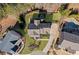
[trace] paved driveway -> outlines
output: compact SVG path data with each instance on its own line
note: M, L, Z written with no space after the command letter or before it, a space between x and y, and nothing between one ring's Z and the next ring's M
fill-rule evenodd
M55 23L52 23L51 29L50 32L50 37L46 46L43 50L43 52L47 53L51 46L54 40L57 39L57 38L59 34L58 35L59 31L58 32L59 25Z

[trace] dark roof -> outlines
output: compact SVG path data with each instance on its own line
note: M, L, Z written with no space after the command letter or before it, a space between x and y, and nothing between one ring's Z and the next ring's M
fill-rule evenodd
M72 22L66 22L63 26L62 33L66 33L64 34L69 33L70 35L70 33L74 34L79 35L79 29L77 32L76 27L77 29L79 25L77 25ZM73 39L75 40L69 39L65 39L65 40L76 43L79 43L79 39ZM59 45L63 40L62 38L59 42ZM64 37L63 35L62 37ZM74 29L75 29L75 30L74 31Z
M69 37L64 36L67 34L71 35L71 34L66 32L62 32L61 35L61 37L65 39L62 39L59 41L59 44L61 44L63 40L69 41L69 42L78 43L79 45L79 39L74 38L76 39L68 39ZM74 36L73 35L73 37L74 37ZM67 38L65 38L65 37L66 37Z
M73 50L78 50L79 52L79 47L78 49L79 45L79 38L78 40L79 36L79 28L78 30L79 26L79 25L76 24L72 22L68 22L64 24L61 34L61 38L59 42L58 43L60 48L64 48L68 49L68 47L72 49ZM69 48L69 50L70 50L70 49Z
M78 40L79 36L75 36L71 34L66 32L62 32L61 34L61 38L59 42L58 43L59 47L62 48L66 48L66 50L69 46L72 50L78 50L79 52L79 47L78 49L79 45L79 38Z
M30 23L28 27L30 29L39 29L34 23Z
M29 25L29 29L35 29L46 28L50 28L51 27L51 23L40 23L37 27L34 23L30 23Z
M78 30L79 26L79 25L76 24L72 22L66 22L63 26L62 32L63 31L64 32L73 33L71 34L79 35L79 28Z
M40 26L38 27L43 28L50 28L51 27L51 23L42 23L38 25Z

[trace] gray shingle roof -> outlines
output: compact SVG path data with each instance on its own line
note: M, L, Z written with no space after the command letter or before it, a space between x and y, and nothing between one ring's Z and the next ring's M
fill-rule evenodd
M0 44L0 50L11 53L16 53L10 49L12 48L16 45L14 44L13 44L9 41L19 40L21 37L19 34L14 31L9 31L3 39ZM17 42L20 43L20 42L21 41Z
M77 35L72 34L67 32L62 32L61 35L61 39L60 40L62 41L59 41L59 45L57 45L61 48L69 48L69 46L72 50L79 51L79 36Z
M50 28L51 27L51 23L42 23L38 26L41 28Z
M30 23L28 28L31 29L39 29L34 23Z
M30 23L29 25L29 29L35 29L46 28L50 28L51 27L51 23L40 23L37 27L34 23Z

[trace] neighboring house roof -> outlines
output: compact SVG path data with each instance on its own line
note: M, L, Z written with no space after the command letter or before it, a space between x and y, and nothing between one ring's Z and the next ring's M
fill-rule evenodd
M15 25L17 21L16 17L14 17L10 15L8 16L7 17L2 19L0 22L1 29L0 27L0 29L2 33L6 31L10 26L14 26Z
M0 43L0 50L3 51L14 54L18 48L18 46L22 41L21 40L21 36L17 33L14 31L9 31Z
M66 22L63 27L62 31L65 32L71 33L72 34L79 35L79 25L76 24L72 22Z
M61 44L57 45L61 48L67 48L65 49L70 48L73 49L71 50L79 51L79 36L77 36L73 34L66 32L62 32L61 35L61 41L59 43Z
M59 43L58 47L63 48L65 48L72 52L73 51L79 51L79 47L78 49L79 45L79 25L78 25L73 22L66 22L63 26L63 27L60 37L61 37Z

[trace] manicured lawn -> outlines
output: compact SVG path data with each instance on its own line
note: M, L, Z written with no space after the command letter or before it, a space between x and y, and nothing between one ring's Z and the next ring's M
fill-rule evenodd
M38 48L35 48L34 52L35 51L42 51L45 47L48 41L46 40L42 40Z
M36 41L31 38L27 35L26 36L26 40L24 49L22 50L20 54L28 54L32 52L33 51L42 51L45 47L48 41L46 40ZM38 45L39 44L39 47L38 47L33 50L27 46L32 45L30 44L34 44ZM39 42L40 42L41 43L39 43Z
M23 50L22 50L20 54L28 54L32 52L28 46L31 44L33 44L35 40L34 40L27 35L26 36L25 45Z

